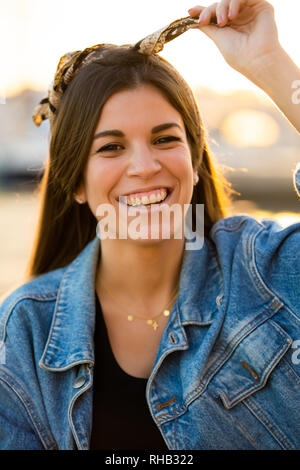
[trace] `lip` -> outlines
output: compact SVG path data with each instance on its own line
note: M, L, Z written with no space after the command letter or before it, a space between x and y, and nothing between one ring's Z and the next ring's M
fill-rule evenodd
M117 200L119 200L120 197L127 197L133 194L137 194L144 193L152 191L157 190L164 188L167 189L168 193L168 197L171 192L172 192L172 188L168 186L162 185L155 185L157 186L145 187L136 189L122 195L118 196Z

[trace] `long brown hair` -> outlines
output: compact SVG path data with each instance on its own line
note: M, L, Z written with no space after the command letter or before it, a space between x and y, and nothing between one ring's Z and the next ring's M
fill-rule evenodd
M116 92L128 89L133 89L144 83L151 84L159 89L170 103L182 116L191 150L193 167L198 169L199 181L194 188L192 199L193 208L198 204L204 204L205 224L205 236L209 236L210 229L217 221L226 216L226 212L231 203L231 195L232 191L217 162L213 160L208 148L207 139L195 98L190 88L175 68L159 55L144 55L131 49L111 45L109 53L81 69L67 88L62 98L58 112L52 125L49 154L44 174L38 189L41 199L39 217L32 250L26 273L28 279L66 265L71 262L96 235L97 220L89 208L88 204L80 205L74 200L74 194L80 184L102 108L109 97Z

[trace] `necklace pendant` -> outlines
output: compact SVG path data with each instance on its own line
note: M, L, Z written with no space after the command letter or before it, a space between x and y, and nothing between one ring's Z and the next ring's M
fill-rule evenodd
M152 325L153 321L152 319L148 319L147 322L148 325Z
M127 318L128 321L131 322L133 321L133 316L132 315L128 315Z
M170 315L170 311L166 309L166 310L163 311L163 315L167 317L168 316Z
M153 329L156 331L158 327L158 324L155 320L152 325Z

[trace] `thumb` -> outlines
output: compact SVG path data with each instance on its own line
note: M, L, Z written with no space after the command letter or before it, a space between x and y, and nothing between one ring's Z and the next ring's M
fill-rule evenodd
M206 26L199 26L198 29L199 29L207 36L216 43L218 40L220 36L220 32L222 35L222 31L219 27L212 25L208 25Z

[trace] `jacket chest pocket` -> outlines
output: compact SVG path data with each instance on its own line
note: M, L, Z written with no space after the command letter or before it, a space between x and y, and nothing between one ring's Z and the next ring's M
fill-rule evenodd
M228 361L223 366L216 375L216 380L220 392L220 396L226 408L230 409L242 400L265 386L270 375L273 370L290 347L293 341L283 330L274 323L269 320L258 327L239 342Z
M229 358L218 371L213 379L212 384L214 395L221 399L223 405L249 434L256 436L258 449L264 446L263 432L257 432L261 427L284 449L293 449L300 445L300 430L299 426L300 412L299 378L289 366L288 360L283 356L293 354L292 348L293 340L287 333L272 320L269 320L259 326L240 341Z

